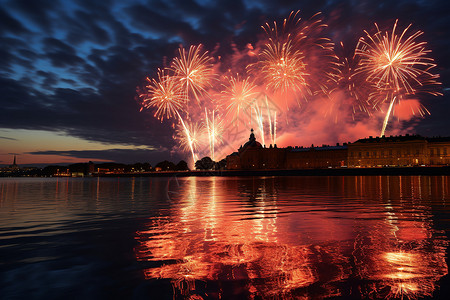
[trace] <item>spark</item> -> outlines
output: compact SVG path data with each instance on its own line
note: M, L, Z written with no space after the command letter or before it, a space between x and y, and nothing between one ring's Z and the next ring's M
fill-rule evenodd
M164 69L158 69L158 80L146 78L150 84L147 86L148 90L148 94L141 95L143 99L141 106L141 111L145 108L156 107L156 111L154 115L157 118L162 122L165 116L168 119L177 115L179 111L183 110L183 103L181 91L175 81L174 77L167 75Z
M412 25L407 26L400 35L396 34L398 20L396 20L393 27L392 32L382 32L375 23L376 33L372 36L365 30L366 36L360 38L356 50L356 54L360 56L361 64L358 71L364 74L369 82L372 82L380 92L371 96L375 97L379 96L382 100L381 101L389 103L389 108L384 121L381 136L383 136L392 110L392 106L408 95L414 95L420 92L429 93L436 96L442 94L435 91L434 87L439 84L436 80L439 76L429 72L436 66L433 59L427 56L431 51L425 49L426 42L418 42L416 41L424 32L418 31L408 36L407 32Z
M261 75L265 81L267 89L272 89L284 93L300 91L308 87L306 80L307 73L305 64L303 62L303 55L301 51L294 49L290 41L282 43L280 42L270 41L265 46L259 57L259 61L255 66L258 68Z
M221 93L223 101L227 104L226 107L226 116L231 116L233 125L241 115L243 113L248 115L249 110L251 110L251 106L255 100L258 94L257 87L249 77L242 79L237 75L233 77L224 77L228 84L221 84L225 88Z
M335 82L334 88L330 90L331 105L329 107L329 111L333 111L336 113L335 122L337 121L338 116L341 111L350 111L353 120L355 120L357 116L372 116L374 110L378 110L378 103L373 101L374 99L370 97L371 93L375 90L374 84L366 80L363 74L356 72L360 66L360 57L355 55L355 50L348 54L342 41L336 51L338 54L337 72L333 74L333 79ZM343 92L342 96L337 95L338 92Z
M199 122L185 122L186 127L187 131L181 124L176 132L175 138L179 141L180 147L184 151L190 151L192 145L193 151L197 151L199 147L203 144L204 129Z
M190 150L191 150L192 160L193 158L193 160L194 165L197 159L194 151L194 139L192 138L192 134L189 129L186 125L183 119L179 113L177 111L177 114L181 123L182 127L184 130L184 135L185 137Z
M299 11L295 12L291 12L289 16L283 22L280 27L275 21L272 26L267 23L262 27L267 37L268 41L265 43L261 52L258 56L258 62L249 65L248 68L260 78L266 86L266 89L284 94L291 92L302 92L305 90L309 91L306 79L308 75L306 72L306 66L303 60L304 56L303 52L298 49L296 41L292 33L298 29L297 26L301 20L298 15Z
M255 111L257 122L262 140L262 144L264 147L265 143L265 137L264 128L264 124L263 120L264 120L263 116L262 111L259 107L258 103L255 103L253 107Z
M222 139L225 128L224 120L217 116L215 110L212 110L209 114L207 108L205 108L205 125L208 135L210 149L211 159L214 160L215 156L215 144L222 144Z
M209 56L207 51L202 51L202 45L190 46L189 51L187 51L182 47L179 48L179 56L174 58L171 64L171 70L173 71L184 94L184 98L188 103L189 99L189 96L193 96L200 105L200 97L205 94L207 94L207 88L212 86L211 81L214 77L213 70L212 57Z

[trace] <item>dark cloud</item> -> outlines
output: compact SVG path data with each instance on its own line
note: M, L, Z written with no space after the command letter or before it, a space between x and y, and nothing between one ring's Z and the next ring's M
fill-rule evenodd
M58 83L59 80L57 75L53 73L49 72L45 72L45 71L40 70L36 72L37 75L42 77L44 78L42 83L41 85L43 89L51 89L54 85Z
M0 8L0 32L5 33L10 33L19 35L21 34L25 34L29 32L20 22L5 11L4 9Z
M97 15L91 13L87 13L83 11L77 11L74 15L74 17L66 20L68 32L67 36L67 40L69 43L77 45L87 41L93 42L102 45L108 44L111 40L110 36L106 30L100 26L97 22L99 19ZM107 11L103 13L107 15Z
M172 17L168 11L166 16L150 8L152 7L145 6L140 4L136 4L124 9L129 15L131 24L137 28L152 34L157 38L162 36L170 38L171 37L179 37L185 41L200 41L199 35L192 27L189 23Z
M11 140L16 141L18 140L13 138L0 136L0 139Z
M109 149L105 150L86 150L78 151L74 150L70 151L41 151L29 152L25 154L40 155L55 155L79 158L81 160L107 160L120 162L128 164L139 162L149 162L154 165L163 160L170 160L176 163L183 159L178 155L173 155L165 149L157 149L153 150L145 149Z
M25 19L32 21L32 23L47 31L53 31L52 22L50 12L54 10L59 7L59 0L41 0L37 1L33 0L10 0L7 4L21 15Z

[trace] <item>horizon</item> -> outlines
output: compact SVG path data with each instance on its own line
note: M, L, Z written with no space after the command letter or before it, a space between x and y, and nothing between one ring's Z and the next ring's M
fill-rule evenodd
M152 167L161 162L166 161L172 162L176 164L182 161L188 161L185 159L174 160L168 159L163 159L156 162L144 161L137 161L128 163L121 161L92 160L80 160L73 162L62 162L40 163L25 163L21 164L19 159L20 155L15 154L11 154L11 163L7 164L0 163L0 168L11 166L15 155L16 155L16 165L26 167L35 167L40 168L53 165L58 166L67 166L75 164L85 164L91 162L95 164L101 164L114 163L119 164L130 165L142 163L149 163ZM283 147L276 147L280 148L297 147L301 148L322 147L332 147L338 144L341 146L353 143L360 139L383 138L378 136L365 136L367 137L362 137L354 141L338 142L334 144L314 143L308 146L302 145L290 145ZM392 135L384 136L384 138L407 136L412 137L417 136L425 138L431 138L450 137L450 136L423 136L419 134L411 134L410 133L403 135ZM235 152L234 151L227 154L222 158L214 160L219 161L227 158L225 157ZM265 145L266 149L267 148L274 145ZM243 140L241 147L245 142ZM257 135L255 140L258 140ZM200 157L199 160L204 157ZM236 152L238 149L236 147Z

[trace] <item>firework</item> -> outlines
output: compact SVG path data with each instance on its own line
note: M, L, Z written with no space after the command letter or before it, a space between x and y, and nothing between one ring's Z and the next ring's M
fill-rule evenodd
M330 88L335 82L334 78L339 71L339 59L335 53L335 45L328 36L327 38L326 31L328 27L323 21L322 14L318 12L310 18L302 22L298 22L297 29L293 34L293 39L297 49L300 49L304 55L303 61L306 66L306 72L311 75L308 78L309 89L315 94L322 93L327 95Z
M263 116L262 111L257 103L255 103L253 107L255 111L256 118L260 133L262 140L262 144L265 145L265 139L264 124L263 120L264 120Z
M277 123L277 113L275 110L274 115L273 131L273 144L276 145L276 139L277 125L276 127Z
M232 119L232 123L235 124L235 122L239 117L243 113L248 115L251 109L251 106L255 100L259 93L257 91L257 86L251 81L249 77L242 79L238 76L232 77L224 77L228 84L223 84L224 90L221 92L222 98L226 104L226 116L230 116Z
M213 73L213 68L212 59L206 51L202 52L202 45L191 46L187 52L182 46L179 50L179 56L174 58L171 64L171 69L174 73L183 92L185 101L188 101L190 96L193 96L200 104L200 98L202 95L207 93L207 88L212 87L211 82L214 76Z
M198 149L203 143L204 129L200 123L194 122L185 122L185 128L181 123L176 132L175 139L179 140L180 148L184 151L191 151L191 147L195 153Z
M258 62L249 65L248 68L265 84L267 89L274 92L280 92L285 95L290 92L299 92L304 90L308 90L306 66L303 60L304 58L303 52L298 49L298 45L291 32L296 30L296 27L300 21L298 15L299 11L290 13L288 18L284 20L280 27L275 21L272 26L267 23L262 27L266 34L268 40L261 51L258 56Z
M215 149L215 145L218 144L222 143L222 137L225 130L224 123L223 119L222 119L218 116L216 114L215 110L212 110L209 114L207 109L205 107L205 125L208 135L210 149L211 159L214 160Z
M146 78L150 85L147 86L148 90L148 94L140 95L143 99L141 106L141 110L145 108L156 107L155 117L162 121L165 117L169 119L179 114L177 113L183 109L183 96L179 87L176 83L175 78L166 74L165 70L158 69L158 80Z
M375 90L375 85L366 79L362 74L357 72L360 65L359 56L356 56L354 51L347 53L342 42L337 50L339 54L338 59L338 65L337 72L333 74L333 79L335 82L334 88L330 90L331 105L329 105L328 110L338 112L343 110L347 112L348 108L354 121L357 115L367 116L371 116L373 111L378 108L378 103L370 101L374 99L370 97L371 93ZM342 96L337 95L336 92L343 92ZM337 122L338 114L337 112L335 119Z
M419 42L415 41L424 33L418 31L411 35L406 34L411 25L410 25L403 30L400 35L396 34L397 24L398 20L395 21L392 32L381 32L375 23L376 33L372 36L365 30L366 36L360 38L356 50L356 54L360 56L361 64L358 71L366 75L367 81L371 82L382 92L377 94L372 97L379 97L382 102L389 102L389 107L383 125L381 132L381 136L383 136L393 107L396 102L409 95L417 94L419 92L425 92L435 95L440 95L433 89L439 83L435 80L439 77L429 71L436 66L433 62L433 59L426 56L431 52L425 49L426 42Z
M303 55L301 51L294 49L290 41L284 43L273 41L269 41L259 56L259 62L255 66L266 84L266 88L272 90L284 93L301 91L304 89L308 89L308 85L305 77L309 75L306 72L306 66L303 62Z
M190 131L180 114L177 111L177 114L181 123L184 133L185 141L187 142L187 146L188 145L192 155L193 163L197 162L196 161L196 156L194 150L194 141L192 137L192 135Z
M272 117L272 113L267 96L265 98L266 109L269 126L269 132L272 143L274 146L276 143L276 118L277 112L275 109L273 112L273 120Z

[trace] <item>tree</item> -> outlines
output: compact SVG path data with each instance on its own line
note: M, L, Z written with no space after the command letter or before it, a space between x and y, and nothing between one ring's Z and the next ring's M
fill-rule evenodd
M162 171L174 171L176 168L175 164L172 162L165 160L163 161L158 163L155 167L155 169L157 168L161 168Z
M214 169L215 162L209 157L205 157L200 160L197 160L196 164L195 162L195 168L198 170L210 170Z
M176 170L179 171L184 171L189 170L189 168L187 162L183 160L181 160L175 167Z

